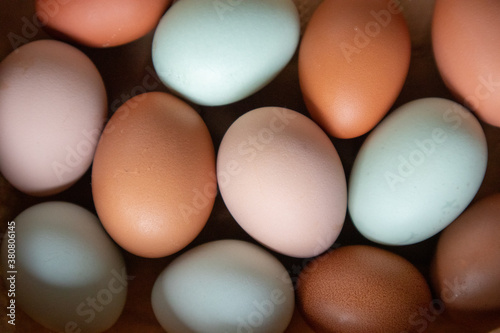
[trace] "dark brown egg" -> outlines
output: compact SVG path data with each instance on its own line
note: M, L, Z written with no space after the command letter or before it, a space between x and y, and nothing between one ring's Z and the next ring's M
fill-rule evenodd
M340 248L317 258L304 268L299 277L298 284L298 295L299 307L308 323L318 332L365 333L390 333L413 332L416 326L412 325L412 318L418 316L419 310L428 308L431 301L431 296L428 284L419 271L407 260L391 252L370 246L353 245Z
M439 239L431 271L433 285L437 294L445 304L447 314L454 320L466 326L475 327L482 326L486 331L500 326L500 193L482 199L470 207L457 219L444 230Z

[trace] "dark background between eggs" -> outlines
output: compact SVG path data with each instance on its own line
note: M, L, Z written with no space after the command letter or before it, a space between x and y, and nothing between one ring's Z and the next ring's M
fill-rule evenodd
M208 241L231 238L255 242L239 227L226 208L220 195L218 195L211 215L204 229L190 245L178 253L168 257L156 259L140 258L123 250L129 276L134 277L129 283L127 302L121 317L108 332L163 332L153 313L150 301L150 293L156 277L175 257L195 246ZM110 114L127 99L122 94L131 95L135 88L142 85L143 79L154 72L151 57L151 43L153 36L152 32L142 38L124 46L107 49L94 49L77 46L93 60L102 75L107 89ZM220 107L202 107L191 104L200 113L210 130L216 151L226 130L240 115L257 107L278 106L289 108L307 115L307 111L302 100L298 80L297 53L280 75L261 91L237 103ZM5 232L7 224L25 209L40 202L58 200L70 202L80 205L95 213L91 191L91 167L74 186L60 194L43 198L32 197L15 190L0 174L0 213L1 233ZM439 76L433 60L431 47L428 42L413 49L409 73L405 85L391 111L406 102L425 97L439 97L452 98ZM387 249L409 259L427 278L431 260L438 236L414 245L395 247L387 247L372 243L358 233L347 214L343 229L334 247L355 244L370 244ZM0 62L14 49L7 36L15 34L23 38L23 28L34 21L33 1L25 0L0 0ZM487 136L489 159L485 179L474 201L496 192L500 187L500 129L481 123ZM331 138L343 163L347 179L357 152L366 136L347 140ZM51 332L38 324L17 308L16 313L16 330L6 322L5 310L0 311L0 332ZM292 258L272 252L286 267L294 281L309 259ZM445 316L439 316L425 332L473 332L447 322ZM27 41L50 38L42 29L32 30L30 25ZM8 301L4 284L0 283L0 308L5 309ZM148 80L149 85L157 81L156 91L167 91L156 77ZM289 332L300 332L298 327L290 327Z

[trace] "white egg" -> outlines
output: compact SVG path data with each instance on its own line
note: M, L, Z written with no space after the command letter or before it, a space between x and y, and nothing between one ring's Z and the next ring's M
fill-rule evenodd
M300 34L300 22L296 6L291 0L259 0L251 1L217 0L213 1L199 0L183 0L175 3L162 18L155 32L152 50L152 56L155 69L163 83L172 90L195 103L212 106L228 104L242 99L261 89L275 77L287 64L296 50Z
M165 268L156 280L152 292L152 306L156 317L164 329L169 333L210 332L218 333L223 332L255 333L262 332L283 332L290 322L294 308L294 292L290 276L282 264L268 252L256 245L238 240L219 240L198 246L181 255Z
M393 245L402 245L413 244L429 238L443 229L457 217L465 209L475 196L483 180L487 163L487 145L484 133L480 124L471 112L455 102L439 98L426 98L407 103L396 110L378 125L363 144L355 160L351 173L348 190L348 210L355 226L366 238L379 243Z
M6 57L0 64L0 173L18 190L31 195L46 196L58 193L69 188L89 170L107 113L107 102L106 91L100 73L87 55L71 45L56 40L38 40L26 44L18 48Z
M123 309L127 293L128 280L124 261L120 250L107 235L96 216L80 206L64 202L46 202L28 208L15 218L3 239L1 251L2 267L9 267L6 271L10 289L13 280L14 291L13 298L16 307L21 308L33 319L49 329L60 332L101 332L111 327L117 320Z

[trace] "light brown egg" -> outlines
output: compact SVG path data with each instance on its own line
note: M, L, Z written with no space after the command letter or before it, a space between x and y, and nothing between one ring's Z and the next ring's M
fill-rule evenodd
M55 0L35 0L37 17L51 34L59 38L70 40L90 47L109 47L121 45L136 40L155 28L159 20L171 2L171 0L147 0L143 1L131 0L73 0L69 1Z
M139 256L148 257L163 257L179 251L192 241L204 227L212 209L217 191L215 175L215 155L212 140L207 128L199 114L187 104L176 97L165 93L153 92L136 96L129 100L116 111L106 126L97 147L92 173L92 189L95 206L102 224L113 239L126 250Z
M306 29L299 51L299 80L306 105L313 119L321 125L330 135L341 138L353 138L364 134L373 128L389 110L400 93L409 69L411 48L410 35L403 16L401 7L395 0L325 0L315 11Z
M407 260L391 252L370 246L353 245L339 248L317 258L308 264L300 274L297 286L299 306L306 320L316 332L347 333L387 333L416 332L416 326L412 324L412 319L419 316L419 310L428 309L431 300L431 296L428 284L419 271Z
M432 29L432 40L435 59L444 82L456 97L458 101L476 112L479 118L488 123L495 126L500 126L500 62L498 56L500 52L500 2L496 0L436 0Z

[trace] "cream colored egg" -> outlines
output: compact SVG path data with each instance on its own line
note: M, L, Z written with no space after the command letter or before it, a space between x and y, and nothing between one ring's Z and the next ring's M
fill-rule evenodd
M6 179L15 187L21 191L35 196L47 196L63 191L75 183L89 168L107 113L107 98L103 81L96 67L85 54L73 46L55 40L39 40L20 47L3 60L0 66L0 170Z
M338 236L343 225L346 212L346 183L342 164L336 150L328 136L312 120L301 114L289 109L274 107L265 107L247 112L233 123L226 133L220 146L217 159L217 171L219 188L225 203L232 215L242 228L258 241L277 252L296 257L310 257L322 253L332 245Z

